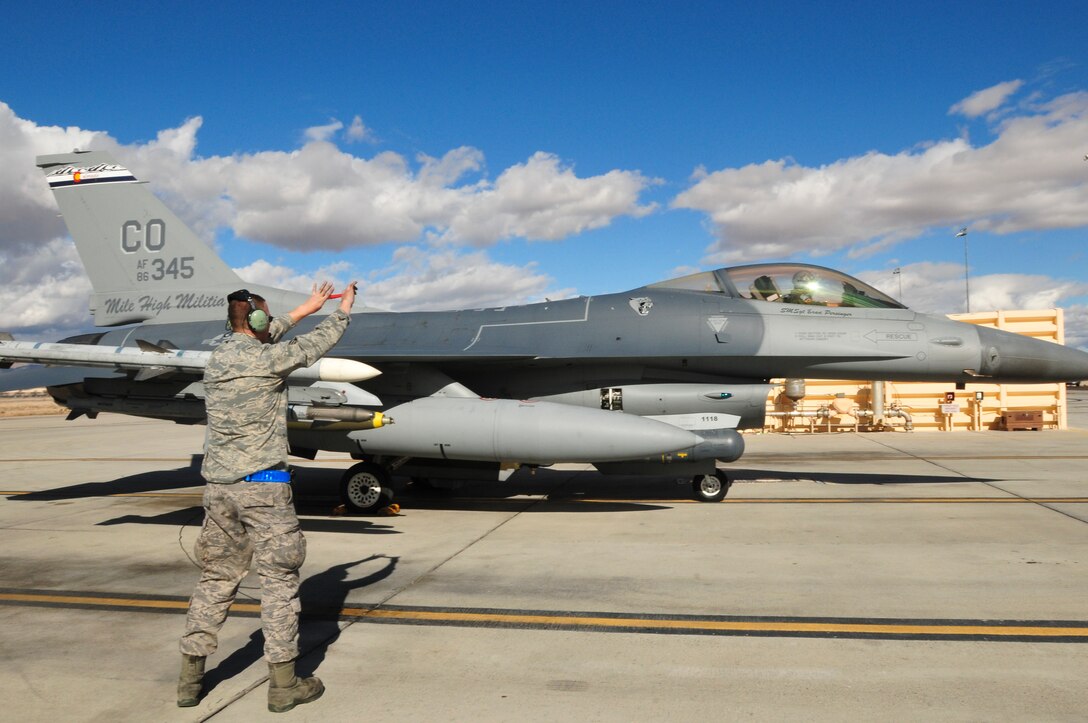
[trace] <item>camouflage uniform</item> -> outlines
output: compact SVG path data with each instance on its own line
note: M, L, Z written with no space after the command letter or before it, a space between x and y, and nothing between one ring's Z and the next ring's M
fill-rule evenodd
M313 364L339 341L351 318L337 309L310 332L285 343L275 343L293 324L289 317L276 317L269 326L271 345L245 334L234 333L212 353L206 366L204 380L208 424L202 473L208 483L204 495L205 519L195 550L203 571L190 602L185 631L180 644L182 654L207 657L217 649L217 635L234 600L239 585L254 558L262 589L261 614L266 657L271 664L291 661L298 657L299 569L305 558L306 546L292 502L292 490L288 483L242 481L245 476L264 469L287 469L287 393L284 378L293 370Z

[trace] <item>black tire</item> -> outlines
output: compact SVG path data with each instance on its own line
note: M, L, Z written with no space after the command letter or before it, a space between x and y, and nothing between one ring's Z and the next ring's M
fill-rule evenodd
M731 484L725 475L719 472L711 475L695 475L692 483L694 498L701 502L718 502L725 498Z
M351 467L344 474L341 480L341 498L345 505L357 513L372 513L389 505L394 497L390 484L391 478L388 472L380 466L369 462L362 462Z

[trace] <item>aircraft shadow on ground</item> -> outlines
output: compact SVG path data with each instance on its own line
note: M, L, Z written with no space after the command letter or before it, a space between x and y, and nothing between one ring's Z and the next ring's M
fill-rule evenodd
M413 509L511 512L546 512L575 511L616 512L649 511L667 508L652 502L677 498L676 482L669 477L630 478L635 485L618 483L628 478L606 477L595 471L579 471L538 469L533 471L521 470L503 482L495 480L468 480L452 489L413 483L404 478L394 478L395 502L407 511ZM339 503L338 490L342 469L307 467L296 469L296 504L301 514L328 514L328 507L321 508L324 499L332 499ZM690 496L690 481L680 491L680 496ZM581 503L583 499L593 499L593 506Z
M204 518L204 509L198 505L154 515L143 515L129 514L98 522L97 526L109 526L130 524L163 525L175 527L189 526L200 527ZM324 518L300 517L300 526L304 532L330 532L360 534L403 534L390 526L356 518Z
M912 475L888 473L844 473L820 471L810 472L791 470L786 471L776 470L731 468L727 470L730 479L736 482L775 480L784 482L795 481L813 481L830 484L857 485L945 484L981 483L999 481L993 478L970 477L956 474Z
M331 645L335 643L341 632L339 620L350 594L387 578L394 572L400 558L381 555L373 555L366 558L333 566L302 581L299 593L302 605L300 625L300 658L295 669L299 676L309 676L318 671ZM204 696L221 683L240 674L262 659L264 642L262 631L257 628L244 646L234 651L207 672L204 679ZM380 568L358 579L347 579L353 567L380 562Z
M594 470L559 470L542 468L519 471L506 481L482 480L465 482L452 489L412 483L402 478L395 479L396 502L406 511L411 509L510 512L628 512L667 509L663 503L692 499L691 482L688 476L668 475L646 477L606 476ZM157 492L203 486L200 474L201 455L193 455L189 466L141 473L100 482L90 482L9 496L12 501L50 501ZM296 469L295 502L305 530L379 533L381 529L351 529L343 515L357 520L361 516L339 508L339 484L342 468L300 467ZM996 481L991 478L967 477L953 474L913 475L889 473L844 473L829 471L776 470L724 467L731 481L813 481L830 484L859 485L955 484ZM200 524L200 507L152 516L125 515L99 524Z
M528 501L518 495L540 495L545 498L526 508L526 512L583 512L656 510L668 508L668 503L693 500L691 477L679 475L647 477L602 475L594 470L572 471L541 469L532 474L521 471L505 482L471 482L456 490L435 490L409 485L406 489L398 488L397 501L406 509L514 509L514 505L525 505ZM915 474L815 472L722 467L730 481L741 483L760 481L794 481L849 485L959 484L987 482L993 479L947 474L919 475Z
M100 482L87 482L69 486L19 494L6 497L12 501L49 501L88 498L122 494L132 494L180 489L203 485L204 481L200 473L203 455L192 455L189 465L173 469L151 471Z
M574 501L580 497L593 497L596 501L592 511L644 511L664 508L654 505L635 502L631 499L675 499L672 478L636 478L637 494L631 493L631 485L619 484L620 478L607 478L594 471L576 472L540 469L533 473L519 472L505 482L491 480L469 481L456 489L423 488L399 477L395 482L396 503L418 509L512 512L526 511L543 512L560 511L557 505L565 500ZM172 469L150 471L97 482L89 482L8 496L11 501L55 501L158 492L203 487L204 481L200 474L202 455L193 455L189 466ZM296 507L300 515L331 516L350 513L335 511L340 504L339 483L344 469L335 467L296 467L295 488ZM318 521L307 520L303 529L318 529ZM126 516L124 522L137 522L137 516ZM330 531L339 530L338 523L331 520ZM586 505L575 507L579 511L590 511ZM173 520L162 524L176 524ZM121 524L110 521L103 524Z

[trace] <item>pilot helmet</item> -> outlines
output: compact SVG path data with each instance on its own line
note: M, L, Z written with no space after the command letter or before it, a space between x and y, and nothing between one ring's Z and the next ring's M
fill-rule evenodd
M793 284L795 288L814 289L818 283L819 277L811 270L804 269L795 273L793 277Z

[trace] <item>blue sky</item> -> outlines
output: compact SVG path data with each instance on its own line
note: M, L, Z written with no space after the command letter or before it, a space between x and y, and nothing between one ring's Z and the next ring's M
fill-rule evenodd
M695 269L766 260L802 260L840 268L898 295L897 267L903 269L904 301L925 311L962 311L963 245L955 230L968 225L973 306L1065 306L1071 341L1088 345L1088 275L1084 255L1088 205L1088 58L1084 3L768 3L636 2L85 3L58 2L7 7L1 33L0 185L15 190L0 205L0 282L15 303L42 282L71 282L68 302L31 308L14 320L17 331L63 330L85 324L85 290L41 197L31 159L48 145L77 136L114 150L249 279L302 287L315 277L362 278L366 302L393 309L449 308L623 290ZM278 175L313 190L309 200L278 195L252 179ZM321 175L332 167L347 176L340 186Z

